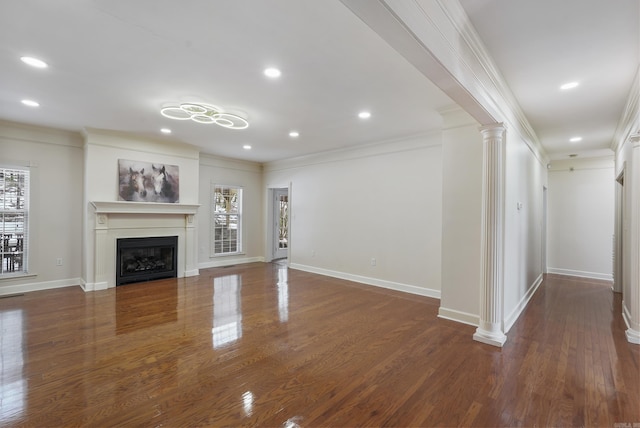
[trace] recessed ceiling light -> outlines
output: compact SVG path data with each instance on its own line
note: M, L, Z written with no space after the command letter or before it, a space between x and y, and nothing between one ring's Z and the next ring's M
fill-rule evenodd
M264 70L264 73L267 77L272 78L277 78L281 76L281 72L279 69L271 67Z
M171 134L171 129L167 128L162 128L160 131L165 134Z
M359 119L360 118L363 119L367 119L371 117L371 113L367 111L363 111L358 114Z
M560 87L561 90L566 90L576 88L578 85L579 87L579 82L575 81L573 82L571 82L564 84L561 86Z
M289 134L290 137L295 138L299 137L299 132L295 131L291 131Z
M249 150L253 147L251 145L245 144L244 146L243 144L243 149L248 150Z
M38 107L41 105L37 102L32 100L26 99L25 99L21 101L24 105L32 107Z
M573 137L568 141L573 142L578 142L582 140L582 137Z
M20 58L23 62L31 66L38 68L47 68L48 64L41 60L33 57L24 56Z

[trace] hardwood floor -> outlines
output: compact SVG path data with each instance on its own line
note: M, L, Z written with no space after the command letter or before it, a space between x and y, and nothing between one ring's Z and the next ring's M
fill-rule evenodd
M472 341L475 328L436 318L439 301L283 268L279 264L256 264L203 270L199 277L128 285L105 291L85 293L78 287L44 291L0 299L0 426L130 426L283 426L609 426L640 423L640 346L625 341L620 299L606 283L549 275L509 334L503 349Z

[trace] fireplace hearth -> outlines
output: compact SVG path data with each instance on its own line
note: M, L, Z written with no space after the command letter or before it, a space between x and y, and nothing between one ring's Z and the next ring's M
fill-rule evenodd
M163 236L161 237L150 237L117 239L116 286L159 279L177 277L177 252L178 236Z

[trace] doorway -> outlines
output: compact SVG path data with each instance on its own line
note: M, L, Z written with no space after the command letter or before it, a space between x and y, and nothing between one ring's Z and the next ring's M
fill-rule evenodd
M272 210L272 216L273 220L272 225L273 230L272 233L272 260L288 258L289 240L289 193L287 188L277 188L273 189Z

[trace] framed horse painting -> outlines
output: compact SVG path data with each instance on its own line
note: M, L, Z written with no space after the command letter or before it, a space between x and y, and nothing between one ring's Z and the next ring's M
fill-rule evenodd
M118 159L119 181L119 189L118 200L128 201L147 202L179 203L179 169L177 165L172 165L126 160Z

